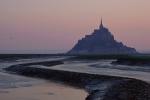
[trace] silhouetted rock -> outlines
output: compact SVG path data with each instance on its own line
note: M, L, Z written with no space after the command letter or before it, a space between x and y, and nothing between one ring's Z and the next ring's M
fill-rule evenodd
M78 43L67 53L70 54L134 54L138 52L133 48L125 46L122 42L117 42L114 38L114 37L108 29L103 26L102 21L101 22L99 29L94 30L94 32L90 35L86 35L85 37L78 41Z

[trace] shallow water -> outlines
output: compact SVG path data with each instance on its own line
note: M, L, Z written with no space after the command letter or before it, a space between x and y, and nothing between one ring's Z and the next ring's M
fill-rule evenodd
M57 83L49 82L44 82L39 84L38 84L27 87L11 88L4 89L0 89L0 96L1 100L84 100L87 95L87 94L84 90L78 89L71 87L65 86Z
M59 70L63 70L75 72L85 73L101 75L112 76L118 77L131 78L142 80L147 82L150 83L150 67L148 66L137 66L121 65L114 65L110 63L114 60L98 60L96 61L79 62L75 62L71 63L72 62L67 63L67 62L63 65L59 65L47 68L50 69Z
M60 58L50 58L48 59L22 59L15 61L8 61L0 62L0 100L84 100L87 96L87 92L83 91L85 90L74 88L75 87L70 87L59 83L55 83L53 82L40 79L37 79L15 75L7 73L3 70L1 69L7 67L14 64L30 62L48 60L56 60Z

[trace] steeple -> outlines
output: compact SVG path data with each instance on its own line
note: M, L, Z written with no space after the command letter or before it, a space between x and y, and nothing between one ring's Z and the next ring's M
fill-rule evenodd
M100 29L103 28L102 17L101 19L101 23L99 27Z

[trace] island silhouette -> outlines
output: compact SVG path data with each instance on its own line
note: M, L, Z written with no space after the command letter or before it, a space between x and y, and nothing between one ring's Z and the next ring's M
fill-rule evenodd
M116 41L114 38L113 34L105 27L104 26L101 18L101 23L99 27L99 29L95 29L93 33L91 35L87 35L83 38L80 41L79 39L77 43L69 52L68 50L68 54L136 54L137 52L135 48L132 48L125 45L121 42Z

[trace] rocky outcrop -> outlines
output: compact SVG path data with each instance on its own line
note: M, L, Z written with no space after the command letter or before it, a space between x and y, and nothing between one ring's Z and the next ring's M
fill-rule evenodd
M70 54L134 54L138 52L133 48L125 46L122 42L117 42L114 38L114 37L110 31L109 33L109 30L107 28L103 27L102 21L101 24L99 28L99 29L94 30L94 32L90 35L86 35L85 37L78 41L78 43L67 53Z

